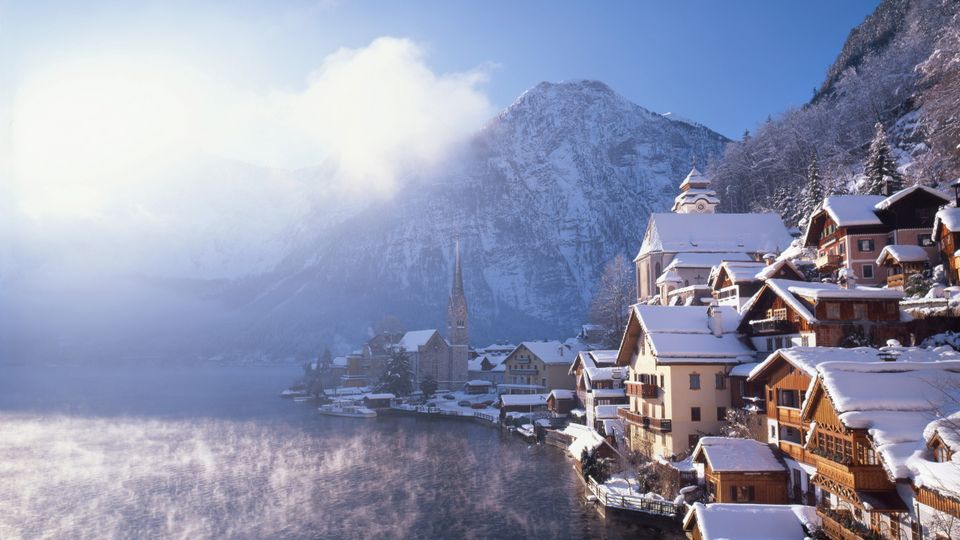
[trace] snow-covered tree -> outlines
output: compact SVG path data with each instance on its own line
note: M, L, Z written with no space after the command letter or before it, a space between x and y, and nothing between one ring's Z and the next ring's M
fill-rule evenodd
M610 477L610 465L609 460L596 455L596 453L584 448L581 454L580 463L581 461L581 472L585 480L592 477L598 484L605 483Z
M896 162L892 155L883 125L878 121L874 127L874 137L871 143L864 169L865 181L861 191L865 194L876 195L890 194L903 188L903 180L897 168Z
M720 434L725 437L742 438L749 438L762 440L764 433L764 427L759 415L755 412L744 410L746 409L732 408L726 411L725 418L721 425Z
M420 384L420 389L423 393L424 397L427 399L431 398L434 395L438 388L438 384L436 380L432 376L428 376L422 380Z
M599 282L597 291L593 299L590 315L591 322L603 328L604 345L612 347L618 345L626 324L629 307L636 299L636 286L633 276L633 269L624 255L619 254L605 266Z
M389 358L386 363L385 370L380 380L378 387L380 391L392 393L398 396L405 396L410 394L413 389L413 373L410 366L409 358L406 351L403 347L397 347L391 353Z
M810 163L807 168L806 184L803 190L798 209L800 217L798 221L806 223L817 209L826 195L821 175L816 153L812 153Z

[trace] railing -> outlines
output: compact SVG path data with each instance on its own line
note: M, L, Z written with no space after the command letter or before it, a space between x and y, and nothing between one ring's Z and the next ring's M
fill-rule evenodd
M535 375L539 373L538 369L532 368L520 368L514 367L510 369L510 374L527 375Z
M887 288L903 288L905 280L905 275L902 273L898 274L892 275L887 278Z
M881 490L894 490L895 486L891 483L882 467L878 465L845 465L819 455L815 455L817 474L854 489Z
M776 332L780 333L792 331L792 323L786 319L775 317L749 321L749 324L753 331L760 333L765 332Z
M638 413L635 413L625 408L619 408L617 411L619 417L635 425L645 425L644 419L645 417Z
M605 489L601 489L592 477L587 479L588 490L596 497L598 502L606 507L657 515L677 519L683 518L686 508L684 504L674 504L673 502L648 499L638 496L611 494Z
M780 440L778 444L779 448L782 453L799 462L807 463L810 459L802 445L794 443L788 441Z
M821 529L830 538L834 540L863 540L863 536L848 528L833 517L834 512L828 512L818 507L817 514L822 520Z
M801 410L782 406L777 406L777 421L798 426L802 426L801 414Z
M660 419L642 415L631 411L625 408L620 408L618 411L618 416L630 423L641 426L645 429L658 431L664 433L672 432L672 419Z
M832 254L825 254L815 258L815 267L819 270L830 269L839 267L842 263L842 259L840 255Z
M637 397L645 399L658 399L660 388L654 384L631 382L633 381L628 381L625 383L626 387L626 394L629 396Z
M649 429L657 430L663 433L667 433L672 431L672 419L660 419L649 417Z

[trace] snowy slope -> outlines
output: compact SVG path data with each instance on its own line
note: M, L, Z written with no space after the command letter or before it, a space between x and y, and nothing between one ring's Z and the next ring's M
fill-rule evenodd
M454 236L461 236L466 290L471 312L471 340L481 342L500 338L521 339L568 336L584 317L602 266L620 252L630 255L637 250L649 213L667 209L693 158L699 165L720 152L726 139L704 127L670 119L629 102L598 81L578 81L562 83L542 83L526 92L479 132L456 165L437 178L412 182L392 200L361 213L341 225L303 239L299 248L270 274L241 282L231 293L249 300L243 309L253 318L242 334L250 347L312 347L332 340L333 334L354 342L384 314L398 315L410 328L442 326L450 286Z

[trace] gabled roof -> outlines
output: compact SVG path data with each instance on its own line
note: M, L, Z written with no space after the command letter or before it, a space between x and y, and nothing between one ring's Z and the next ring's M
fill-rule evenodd
M882 222L875 212L876 206L885 200L884 196L868 195L837 195L828 197L824 200L822 208L830 217L835 224L840 227L871 225L882 225Z
M933 226L932 233L932 238L936 241L940 239L940 224L944 225L949 233L960 232L960 208L951 207L941 209L937 212Z
M929 256L923 247L916 245L899 245L895 244L885 246L881 251L876 261L877 266L882 266L887 259L891 260L894 264L898 264L906 262L928 262Z
M810 323L818 322L811 309L812 303L827 298L845 300L898 300L903 298L902 291L864 287L844 288L836 284L787 280L783 279L769 279L764 282L764 286L742 307L741 312L744 316L743 321L760 299L769 292L779 297L800 316Z
M761 472L785 472L786 468L777 458L769 445L752 439L709 436L701 437L696 446L692 455L694 461L704 458L714 472L738 472L742 473Z
M633 306L631 313L631 321L635 321L646 335L658 363L739 363L753 360L755 354L737 336L736 329L740 319L739 314L734 307L674 306L655 306L639 304ZM717 310L721 326L720 336L714 335L708 309ZM623 343L618 359L623 360ZM625 333L624 343L629 339Z
M701 268L710 269L720 264L724 261L736 261L754 264L764 264L762 263L755 263L753 257L747 253L743 252L719 252L715 253L678 253L665 268L664 270L668 270L678 268Z
M807 529L819 529L820 519L816 512L815 507L799 505L720 503L705 504L697 502L693 504L684 519L683 524L684 531L692 531L693 527L697 527L703 540L805 540L808 536Z
M590 356L597 367L609 367L615 365L618 351L615 349L603 349L601 350L594 350L587 353Z
M398 344L408 352L416 352L420 347L424 345L432 338L434 334L438 334L437 329L429 329L425 330L411 331L405 334Z
M767 267L767 263L752 261L737 261L725 260L713 267L708 279L708 283L712 288L716 288L721 276L726 275L735 283L746 283L758 280L757 273Z
M789 247L792 240L779 215L773 213L755 214L691 214L657 213L650 216L644 238L637 258L652 252L659 251L677 253L685 252L716 253L723 252L754 253L778 252Z
M500 397L501 403L505 406L536 406L545 405L549 394L502 394Z
M749 380L754 381L762 378L780 361L785 361L812 378L816 378L818 366L827 362L864 363L874 363L883 361L883 354L892 353L899 361L916 362L931 362L954 359L960 360L960 354L948 348L938 349L930 349L914 347L886 347L879 349L868 347L845 348L837 347L804 347L796 346L777 350L771 353L749 373Z
M691 169L691 170L681 183L680 186L681 189L688 185L708 185L712 182L695 167Z
M561 343L558 341L555 340L551 341L526 341L521 343L520 346L524 347L546 364L565 364L573 362L582 348L570 343Z
M875 205L875 209L879 211L888 209L904 198L915 193L924 193L940 199L944 204L950 202L951 198L942 192L933 188L921 185L915 185L901 190L886 198Z

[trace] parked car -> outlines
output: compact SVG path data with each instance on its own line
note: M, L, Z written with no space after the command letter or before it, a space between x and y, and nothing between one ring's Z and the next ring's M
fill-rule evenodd
M454 400L455 398L455 396L451 394L446 394L442 395L442 398L449 400Z
M482 409L486 408L486 405L483 403L475 403L471 405L472 410L473 409Z
M487 400L482 402L482 404L485 406L493 406L496 401L494 400Z
M469 407L472 405L470 401L466 400L462 400L458 402L458 405L462 407Z

